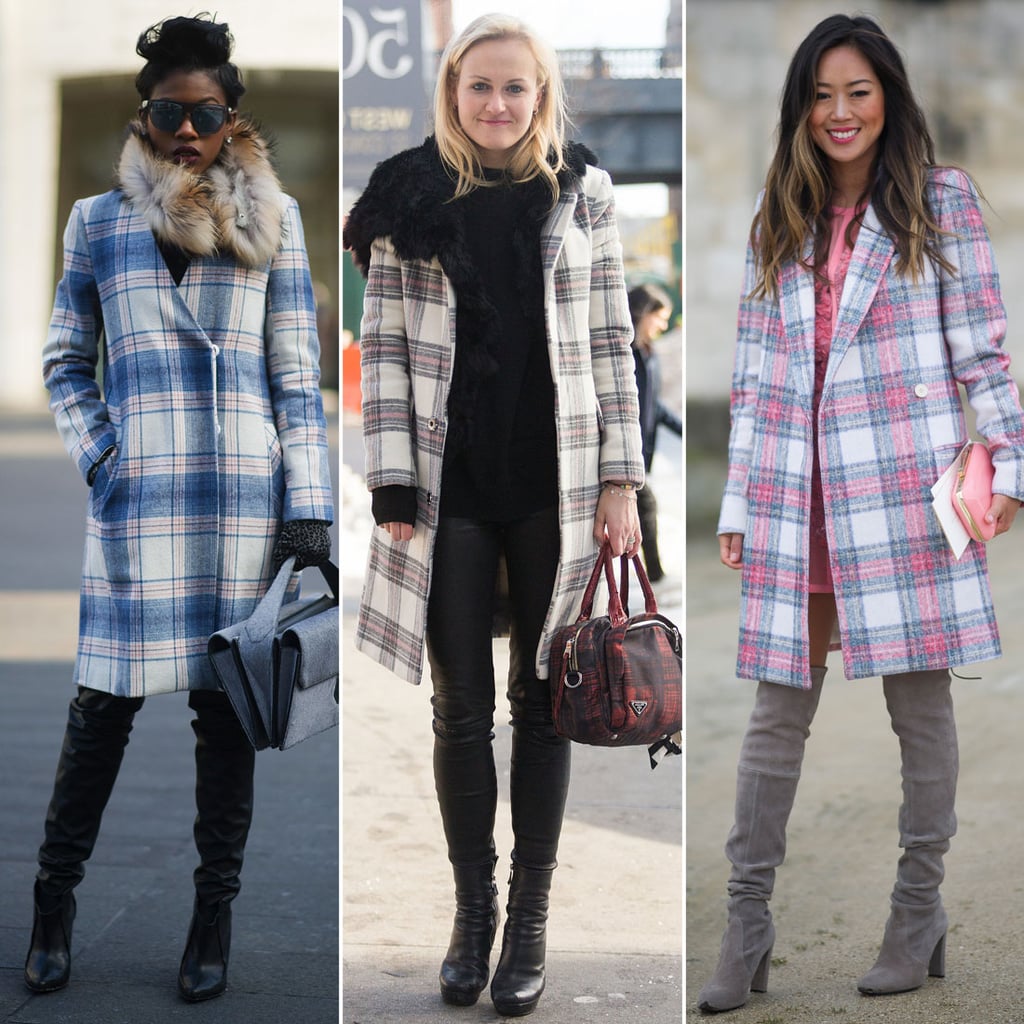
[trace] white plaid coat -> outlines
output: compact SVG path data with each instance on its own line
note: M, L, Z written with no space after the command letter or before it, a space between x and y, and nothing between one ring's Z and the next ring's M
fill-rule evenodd
M210 221L242 213L244 199L216 187L208 195L185 170L157 158L137 135L128 140L120 169L123 188L75 203L64 237L64 264L44 353L44 375L60 434L84 478L108 447L115 451L100 467L89 495L75 683L126 697L218 686L205 654L209 633L247 617L271 581L271 551L282 520L333 519L324 417L318 386L318 349L313 298L297 204L281 194L257 138L242 127L215 173L226 174L233 188L249 184L247 248L232 246L229 230ZM200 242L180 286L175 286L153 234L168 217L177 228L176 242L194 239L187 216L205 225L218 248L206 252Z
M393 542L384 531L374 529L357 627L356 646L412 684L421 680L426 616L446 428L446 410L455 350L456 291L439 258L402 258L391 237L376 237L372 243L361 333L364 436L368 488L394 484L417 487L417 521L411 542ZM537 674L546 677L550 636L556 629L574 620L596 556L592 530L602 479L644 479L636 388L630 344L632 337L609 175L579 159L578 174L562 184L560 199L543 226L541 241L549 357L556 392L561 550L552 597L537 654ZM388 174L388 165L381 165L376 185Z
M988 582L984 547L972 542L960 562L954 559L932 508L930 488L968 438L958 386L962 384L996 463L995 491L1024 499L1024 429L1018 395L1002 345L1006 324L996 267L975 190L963 172L938 168L930 173L929 200L943 234L941 250L958 272L953 276L928 266L919 282L897 274L893 244L869 206L847 272L820 405L818 451L845 675L850 678L955 666L999 656L1000 647ZM732 404L729 471L718 531L744 533L738 676L809 687L807 609L814 352L814 290L812 274L794 262L782 272L778 302L743 298L740 306ZM744 296L753 285L754 261L749 248Z

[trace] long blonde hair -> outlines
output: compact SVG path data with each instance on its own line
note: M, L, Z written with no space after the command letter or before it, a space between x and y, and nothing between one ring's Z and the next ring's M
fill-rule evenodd
M474 20L448 44L441 57L434 98L434 133L442 160L458 176L455 198L490 183L485 178L476 144L468 137L460 125L453 97L465 56L471 48L481 42L495 40L515 40L523 42L529 49L537 65L539 108L524 136L517 144L507 166L508 175L516 182L524 182L540 176L545 179L556 201L559 194L557 174L566 167L564 155L565 137L568 120L563 83L555 52L519 19L503 14L487 14Z

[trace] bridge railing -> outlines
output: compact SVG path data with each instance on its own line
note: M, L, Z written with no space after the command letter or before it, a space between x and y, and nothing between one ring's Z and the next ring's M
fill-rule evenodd
M682 78L682 53L680 47L607 49L601 48L573 49L558 49L557 54L563 77L569 80L618 79L637 79ZM433 69L427 73L428 95L433 91L433 84L440 61L441 52L434 52Z
M603 78L620 79L682 78L682 53L678 48L619 49L589 48L585 49L559 49L557 53L563 76L570 80Z

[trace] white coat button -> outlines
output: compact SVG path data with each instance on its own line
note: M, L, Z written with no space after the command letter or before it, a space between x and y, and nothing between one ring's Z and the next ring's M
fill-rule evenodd
M438 422L436 418L431 418L428 422L428 426L430 430L436 430L438 426Z
M915 395L920 398L924 398L928 395L929 389L927 385L923 383L920 383L915 386L914 391Z

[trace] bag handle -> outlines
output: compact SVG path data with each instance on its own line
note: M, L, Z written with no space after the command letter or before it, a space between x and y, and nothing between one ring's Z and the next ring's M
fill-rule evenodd
M630 560L632 562L645 599L645 612L652 614L657 613L658 609L654 591L638 553L631 558L624 554L621 558L621 582L620 586L621 602L626 616L629 616L629 604L628 600L629 586L629 576L628 569Z
M603 570L608 587L609 595L609 618L613 625L619 626L628 619L628 574L630 558L625 555L620 556L621 566L621 591L616 585L613 566L613 558L609 541L605 540L602 544L589 581L585 590L577 623L588 621L592 615L597 586ZM633 555L632 560L645 597L645 608L648 613L657 613L656 599L651 585L638 555Z
M296 556L292 555L283 562L274 580L246 623L245 630L248 639L254 643L265 641L275 633L284 599L294 568ZM339 603L339 568L328 560L317 566L329 588L335 605Z

